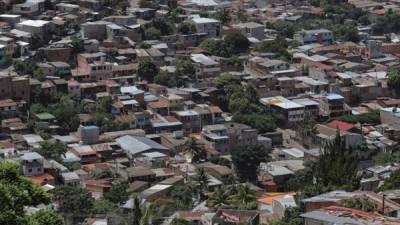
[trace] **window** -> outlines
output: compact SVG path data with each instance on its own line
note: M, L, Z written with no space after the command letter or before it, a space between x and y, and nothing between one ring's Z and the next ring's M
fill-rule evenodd
M31 173L32 171L32 169L28 169L28 172Z

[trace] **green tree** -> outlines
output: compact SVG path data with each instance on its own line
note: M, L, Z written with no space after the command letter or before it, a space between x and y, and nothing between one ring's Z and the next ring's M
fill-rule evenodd
M174 218L169 225L189 225L192 224L188 221L187 220Z
M89 192L87 192L84 188L80 187L66 186L57 186L54 192L54 200L59 201L60 203L58 210L63 213L67 216L73 216L74 214L81 215L89 215L93 207L94 201Z
M346 148L345 143L338 131L336 138L332 141L326 144L323 148L322 154L316 164L313 170L316 181L325 187L342 188L346 189L353 190L359 186L360 177L358 174L358 157L355 151L350 148Z
M233 118L234 123L235 122L242 123L250 126L258 130L258 132L262 133L271 132L275 130L277 126L276 123L275 119L272 115L272 114L266 111L262 111L264 112L249 113L245 113L235 114Z
M52 159L58 162L62 162L62 160L61 156L65 156L67 149L66 147L61 141L57 140L45 140L44 142L40 143L40 147L37 149L34 150L47 159Z
M26 218L24 207L29 206L36 206L42 203L47 205L50 201L50 198L43 190L40 186L33 184L27 179L21 175L19 166L16 164L8 162L0 163L0 224L15 225L25 225L28 218Z
M193 176L192 179L191 179L194 185L194 187L200 195L200 199L204 199L204 193L208 191L208 184L210 179L204 168L198 168L196 171L196 175Z
M224 37L224 41L227 46L233 54L235 54L242 53L247 51L250 45L250 43L246 36L245 37L242 33L238 31L234 31L234 32L229 33Z
M300 215L302 213L300 209L297 207L290 207L285 209L284 217L281 220L273 221L271 225L302 225L304 224L303 219Z
M232 159L236 173L241 181L257 181L257 170L260 163L268 160L268 153L266 149L260 145L243 145L232 149L231 153L232 155Z
M154 78L158 73L158 70L156 65L149 59L145 59L141 61L140 61L138 66L138 70L137 72L139 77L150 82L152 82Z
M391 174L389 178L387 178L384 180L384 184L378 188L378 191L382 192L383 191L398 189L400 188L400 170L396 170Z
M161 31L154 27L149 27L151 28L146 29L144 33L145 39L148 40L159 40L162 34L161 35Z
M231 12L229 10L225 9L222 10L217 12L212 15L212 17L213 17L218 20L223 24L225 25L229 24L232 19L231 14Z
M230 203L236 206L240 209L247 210L252 210L257 209L257 206L255 193L248 184L243 184L245 185L239 185L236 189L236 193L228 198Z
M226 207L230 205L230 203L228 200L229 194L230 194L224 186L223 186L216 188L214 192L211 193L208 197L207 202L207 206L213 208L222 208Z
M188 34L192 34L196 32L196 28L194 24L195 23L189 22L182 22L184 23L180 23L178 27L178 31L183 34L187 35Z
M176 71L175 73L176 77L185 76L192 76L196 73L194 65L188 60L178 60L176 64Z
M116 204L120 204L125 203L128 199L130 194L128 191L128 187L129 187L127 183L116 183L111 186L110 191L105 193L104 196L105 199L111 202Z
M45 210L43 209L36 212L32 215L29 217L29 221L28 224L31 225L63 225L64 223L64 221L61 215L52 210Z
M353 198L345 199L340 202L341 205L348 208L351 208L364 211L367 212L374 212L376 209L375 205L372 202L365 198L359 197L355 197Z
M185 209L191 208L193 204L193 190L187 185L177 185L179 186L174 186L170 193L170 195L174 200L178 209L184 210Z
M231 57L232 55L229 48L223 40L207 39L200 44L199 47L207 51L213 55L223 57Z
M197 162L201 160L206 158L206 154L204 146L195 139L193 138L189 138L184 144L182 149L182 153L189 156L192 162Z
M387 73L388 81L388 85L392 91L397 95L395 96L400 96L400 70L397 68L389 68Z

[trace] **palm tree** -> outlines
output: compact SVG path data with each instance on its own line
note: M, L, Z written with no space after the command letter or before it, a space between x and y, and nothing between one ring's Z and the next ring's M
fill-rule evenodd
M193 203L193 193L191 187L187 185L181 185L173 188L170 194L170 196L173 200L174 199L178 209L184 209L191 208Z
M206 155L205 150L203 144L201 144L193 138L191 138L185 142L183 146L182 153L183 153L188 156L190 161L193 162L197 162L202 159L206 158Z
M198 168L196 172L197 172L195 176L193 176L192 180L194 184L195 189L197 190L200 195L200 200L204 199L204 191L205 193L208 189L208 184L210 179L204 168Z
M241 209L253 209L257 207L256 202L256 198L255 193L250 187L248 184L244 184L237 187L236 194L233 195L228 198L230 203L238 206L240 210Z
M223 208L229 205L228 199L229 195L229 193L226 188L221 186L222 187L218 187L214 192L210 194L207 200L207 206L213 208Z

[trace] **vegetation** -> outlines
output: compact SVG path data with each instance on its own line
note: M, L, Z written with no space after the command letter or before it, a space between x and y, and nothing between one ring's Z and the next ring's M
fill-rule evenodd
M149 27L151 28L146 29L144 33L144 36L146 40L159 40L161 36L162 35L160 30L154 27Z
M40 148L34 150L37 152L41 155L47 159L52 159L58 162L62 162L61 156L65 156L67 149L66 147L61 141L57 140L45 140L44 142L40 143Z
M390 176L390 177L384 180L384 184L378 188L379 193L380 192L390 190L399 189L400 187L400 170L395 170Z
M375 110L369 112L360 114L358 115L345 115L335 118L337 119L345 122L352 123L371 124L379 124L380 122L380 115L379 111Z
M207 206L213 208L234 208L244 210L253 210L257 208L256 198L255 193L251 188L249 184L245 184L241 185L234 186L234 185L230 186L231 188L223 186L224 187L218 187L215 191L210 194L207 200Z
M9 162L5 162L0 164L0 224L15 225L27 225L29 220L33 221L35 225L42 220L40 219L48 213L40 212L39 214L35 214L30 218L24 214L24 207L31 206L36 206L42 203L47 205L50 201L50 199L40 186L31 183L28 179L21 175L19 165ZM48 223L51 225L59 225L56 223Z
M262 43L255 48L255 51L261 52L274 53L277 55L274 58L285 60L290 60L292 56L290 54L287 50L288 46L289 48L289 44L284 38L278 37L276 39L272 40L263 41Z
M396 68L389 68L387 73L388 81L388 85L390 89L394 92L396 96L400 96L400 69Z
M206 153L204 146L195 139L193 138L189 138L184 144L182 149L182 153L190 158L192 162L198 162L201 160L205 160L207 156Z
M297 172L292 179L288 181L287 185L289 190L301 190L304 197L313 196L329 190L345 189L346 190L355 190L359 185L360 177L358 174L358 157L357 152L350 148L346 148L342 139L338 133L335 139L331 142L326 144L323 148L322 154L318 161L312 162L305 164L305 169Z
M140 60L137 73L140 78L146 80L150 82L152 82L154 78L158 73L158 69L156 65L149 59L145 59L141 61Z
M249 145L247 144L242 146L238 147L232 149L231 153L232 155L232 159L236 173L239 179L239 180L253 182L257 180L257 170L261 162L266 162L268 159L268 153L264 147L260 145Z
M128 184L126 183L116 183L111 186L110 191L105 193L104 196L105 199L111 202L116 204L120 204L125 203L128 199L130 194L127 190L128 188Z
M13 66L16 72L20 75L30 75L34 78L39 80L40 81L44 81L45 77L42 70L41 70L35 62L27 60L26 61L18 60L18 59L13 61Z
M342 200L340 204L345 207L360 210L367 212L374 212L376 209L375 205L372 203L367 199L360 197L356 197L354 198L346 199Z
M246 36L239 32L233 32L228 34L227 34L223 40L212 39L208 39L202 42L199 47L202 48L207 51L213 55L223 57L230 57L234 55L235 54L243 53L247 51L249 47L250 43L247 38Z
M284 217L280 220L274 221L273 220L272 225L303 225L303 218L299 217L302 212L298 207L290 207L285 210Z
M62 216L55 212L55 211L47 209L43 209L36 212L31 216L29 217L28 222L29 225L63 225L64 223Z

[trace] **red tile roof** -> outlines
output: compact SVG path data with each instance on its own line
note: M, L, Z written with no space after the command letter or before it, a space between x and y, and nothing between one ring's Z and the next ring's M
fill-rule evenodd
M339 129L341 131L348 131L356 127L353 124L342 121L337 120L333 120L326 125L328 126L335 129Z

